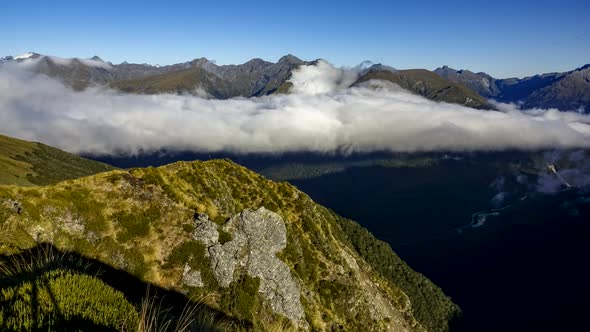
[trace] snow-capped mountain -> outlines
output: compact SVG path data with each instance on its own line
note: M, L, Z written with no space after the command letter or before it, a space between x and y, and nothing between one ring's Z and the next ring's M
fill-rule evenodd
M28 52L23 54L15 56L10 55L2 57L0 57L0 63L13 62L20 62L31 59L35 59L41 56L40 55L40 54L32 52Z
M39 54L37 54L32 52L27 52L27 53L17 56L12 57L16 60L20 60L29 59L34 57Z

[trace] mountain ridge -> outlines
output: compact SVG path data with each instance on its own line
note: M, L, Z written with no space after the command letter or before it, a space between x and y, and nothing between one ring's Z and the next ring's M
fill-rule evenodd
M143 93L173 93L182 92L191 94L200 84L212 91L205 91L216 98L225 99L239 96L244 97L259 96L272 93L278 89L290 76L292 70L300 65L308 63L290 54L283 56L275 63L270 62L257 58L238 65L217 65L213 62L203 57L180 63L163 66L155 66L147 64L137 64L124 62L117 64L106 62L96 55L90 59L72 58L62 58L35 53L33 57L18 59L11 57L4 57L1 62L13 62L36 61L30 65L29 70L59 79L65 84L77 90L83 90L92 86L109 86L126 92ZM217 77L212 78L209 73Z
M321 60L304 61L291 54L287 54L274 63L259 58L255 58L239 65L218 65L204 57L198 58L182 63L164 66L155 66L144 64L132 64L124 62L118 65L106 62L96 56L90 59L82 59L76 58L68 59L39 55L33 60L37 63L30 70L58 79L77 90L82 90L91 86L104 86L116 89L126 93L149 94L169 93L190 94L208 98L225 99L236 97L256 97L278 93L279 94L289 93L292 84L289 80L294 70L303 65L315 65ZM401 85L405 89L436 101L442 101L480 108L493 109L487 102L459 83L440 82L431 72L418 75L409 73L426 72L423 68L414 70L404 70L404 80L393 80L389 77L384 79ZM360 76L371 75L380 70L385 73L397 71L391 67L382 65L374 65L369 69L359 72ZM430 91L432 84L438 85L436 91ZM355 84L362 82L364 78L360 77ZM9 60L20 62L25 60Z
M29 186L55 184L60 181L80 177L86 176L114 169L114 167L106 164L83 158L37 142L26 141L6 136L0 134L0 185L14 185Z
M112 170L80 178L69 179L45 186L0 186L0 252L18 253L36 243L48 243L61 251L72 252L128 272L145 282L186 294L192 298L206 298L208 306L228 316L254 325L287 321L302 330L365 329L380 331L446 331L450 320L459 313L458 307L435 285L422 275L412 270L383 242L378 240L356 223L345 219L317 203L290 184L273 182L229 160L211 160L204 162L178 162L160 167ZM25 234L34 241L19 242Z
M433 71L449 81L460 82L470 87L486 98L491 98L502 102L520 104L522 108L556 108L562 111L575 111L590 112L590 63L569 71L546 73L520 78L497 79L483 72L474 73L468 70L458 70L445 66L437 68Z
M479 109L495 109L487 101L470 88L460 83L455 83L447 81L434 73L424 69L398 70L393 70L379 65L369 68L352 86L356 86L374 79L389 81L396 84L405 89L435 101L442 102L440 101L458 104Z
M255 97L279 93L288 93L293 84L289 80L294 70L303 65L315 65L318 60L304 61L290 54L283 56L275 62L254 58L241 64L219 65L203 57L180 63L162 66L129 63L113 64L95 56L89 59L75 58L67 59L30 52L21 56L8 56L0 59L0 63L30 63L29 70L55 78L76 90L83 90L91 86L108 87L128 93L150 94L167 93L191 94L209 98L224 99L236 97ZM556 108L562 111L590 112L590 64L565 72L545 73L527 77L498 79L484 72L475 72L464 69L458 70L445 66L430 71L423 69L411 69L399 70L383 65L375 65L361 72L356 84L366 81L371 77L392 82L411 92L416 93L435 101L442 101L482 109L495 109L486 99L491 99L501 102L518 104L522 108Z

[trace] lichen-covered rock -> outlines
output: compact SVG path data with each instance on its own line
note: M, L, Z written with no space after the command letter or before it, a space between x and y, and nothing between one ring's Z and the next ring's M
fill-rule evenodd
M281 217L275 213L262 207L257 210L244 210L239 218L233 218L231 227L237 227L238 231L233 233L243 232L248 240L247 270L248 274L261 280L259 292L268 300L273 310L287 317L296 322L301 322L304 315L300 299L300 289L293 277L288 266L275 255L286 247L286 227Z
M208 248L208 252L211 258L211 264L216 278L221 287L228 287L233 280L234 272L237 266L243 265L239 255L244 248L245 240L243 237L239 237L222 245L218 243Z
M219 233L217 229L217 225L210 221L206 214L201 214L196 221L197 226L193 234L193 239L203 243L205 246L209 247L217 243L219 239Z
M60 225L62 230L70 234L70 235L81 236L85 231L85 224L83 220L79 216L74 214L69 211L67 211L62 218L58 219Z
M199 218L199 224L193 237L207 246L210 262L216 279L222 287L228 287L234 280L236 270L243 269L249 276L260 279L259 294L266 300L274 312L283 315L299 326L305 326L304 313L300 298L300 288L291 273L289 267L275 255L285 248L287 239L285 223L279 215L262 207L256 210L247 209L232 218L221 228L232 235L232 240L221 244L217 242L219 238L218 234L217 225L206 218Z
M4 199L0 201L2 205L3 206L12 210L12 212L19 214L21 213L22 209L22 205L20 201L11 199Z
M196 270L194 270L187 264L186 263L183 271L182 280L183 284L184 284L191 287L203 287L204 285L203 281L202 280L200 271Z

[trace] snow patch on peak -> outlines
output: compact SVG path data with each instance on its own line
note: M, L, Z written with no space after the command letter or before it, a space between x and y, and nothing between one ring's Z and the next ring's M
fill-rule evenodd
M29 52L18 56L14 56L13 59L18 60L22 60L31 58L36 54L32 52Z

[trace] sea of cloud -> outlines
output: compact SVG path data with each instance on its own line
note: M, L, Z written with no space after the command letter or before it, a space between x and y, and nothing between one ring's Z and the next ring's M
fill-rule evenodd
M484 151L577 148L590 148L590 116L572 112L560 112L554 109L519 110L515 105L495 104L498 111L483 111L452 104L434 102L385 82L369 82L365 85L350 87L358 75L358 69L337 68L321 60L315 65L301 67L292 74L292 93L254 98L240 98L217 100L189 95L130 95L103 88L92 88L78 93L47 76L35 74L19 65L5 64L0 67L0 133L29 140L38 141L76 153L111 154L133 154L163 149L202 152L225 151L237 153L266 153L299 152L339 153L389 151L396 152L435 151Z

